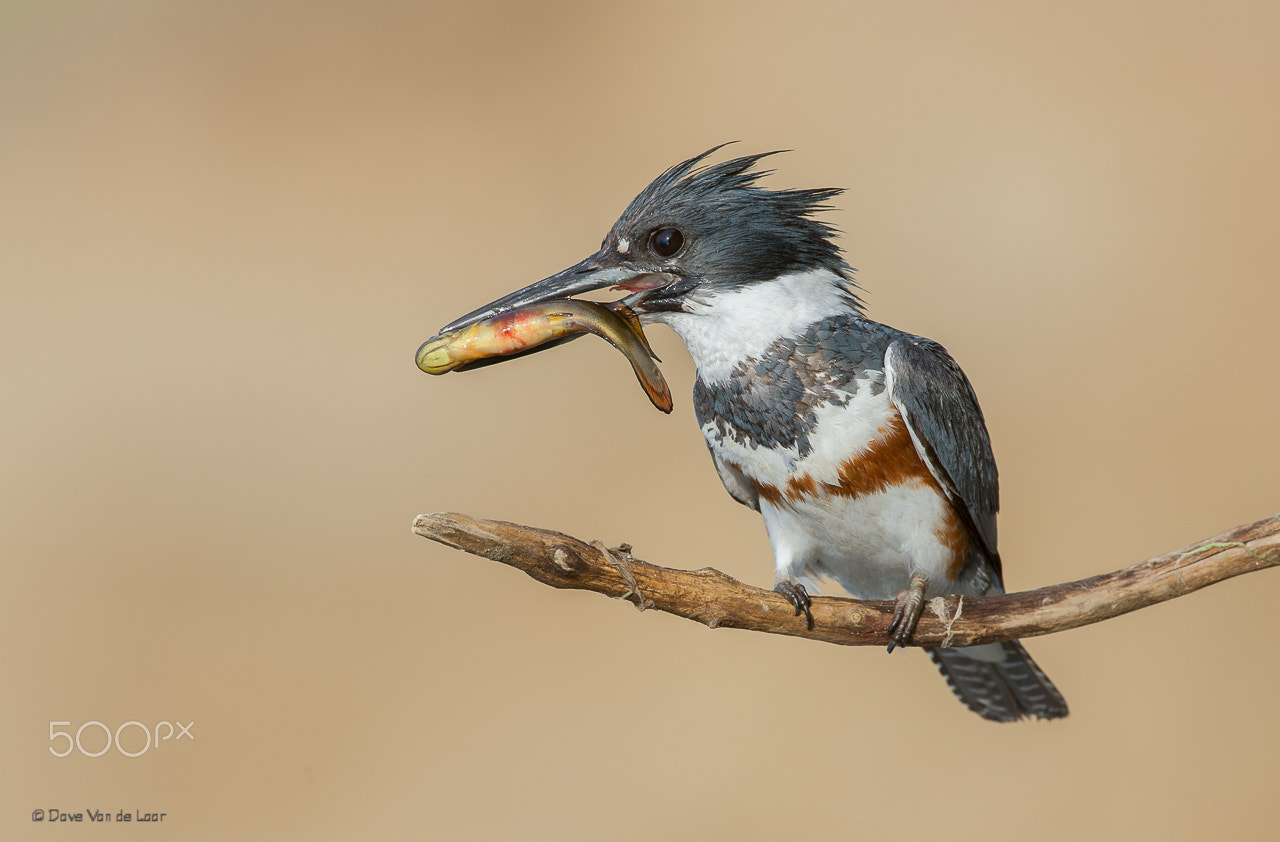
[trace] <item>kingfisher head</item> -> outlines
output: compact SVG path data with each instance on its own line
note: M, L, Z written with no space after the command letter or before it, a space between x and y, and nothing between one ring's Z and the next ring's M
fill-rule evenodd
M843 191L838 189L768 190L757 185L758 180L772 171L756 169L758 161L777 152L744 156L713 165L702 164L719 146L667 169L636 196L612 227L598 251L577 264L483 306L446 326L441 332L457 329L505 310L611 287L630 293L623 302L646 321L668 321L674 315L708 310L708 303L744 290L798 277L819 278L856 309L858 305L851 270L833 240L836 230L814 216L830 207L825 203Z

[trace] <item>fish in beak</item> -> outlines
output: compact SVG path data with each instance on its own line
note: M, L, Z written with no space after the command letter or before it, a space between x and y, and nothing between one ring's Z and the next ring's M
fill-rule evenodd
M635 314L624 305L615 302L606 304L565 298L539 299L534 304L507 306L499 302L516 301L523 290L460 319L440 334L424 342L417 351L416 362L421 371L438 375L484 362L495 361L553 345L587 332L601 336L627 357L640 384L655 407L668 414L673 406L670 390L655 362L657 358L648 343Z

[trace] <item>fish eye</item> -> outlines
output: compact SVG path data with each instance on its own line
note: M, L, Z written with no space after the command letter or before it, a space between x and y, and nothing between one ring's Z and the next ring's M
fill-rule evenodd
M670 258L680 251L684 243L684 235L677 227L665 227L653 232L650 241L651 250L658 256L662 258Z

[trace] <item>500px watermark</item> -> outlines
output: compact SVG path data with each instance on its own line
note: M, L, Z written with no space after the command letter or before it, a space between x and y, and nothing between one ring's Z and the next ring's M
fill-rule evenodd
M121 755L133 758L139 757L166 741L195 740L192 731L194 720L185 724L164 720L157 722L153 728L137 720L126 721L113 730L103 722L91 720L79 725L74 732L61 730L61 726L72 726L71 721L49 721L49 752L56 757L66 757L77 751L87 757L101 757L114 746Z

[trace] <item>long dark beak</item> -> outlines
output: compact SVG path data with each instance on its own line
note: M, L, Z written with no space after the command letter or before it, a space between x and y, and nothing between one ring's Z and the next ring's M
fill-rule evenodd
M618 265L608 266L602 265L601 257L598 253L549 277L493 301L455 320L441 329L440 334L468 326L473 323L511 309L528 306L559 298L564 298L628 282L644 274L633 268Z

